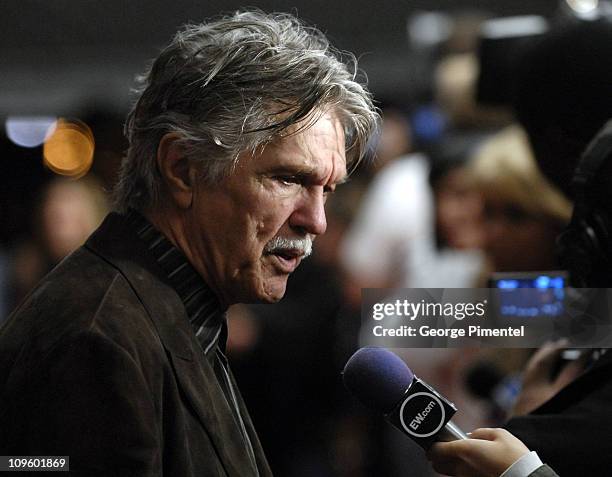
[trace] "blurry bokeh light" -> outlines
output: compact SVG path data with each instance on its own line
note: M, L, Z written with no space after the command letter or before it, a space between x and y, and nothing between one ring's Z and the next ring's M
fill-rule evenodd
M57 118L45 116L37 117L39 116L10 116L6 119L5 128L7 137L14 143L22 147L33 148L41 145L48 136L52 134Z
M413 47L417 49L426 48L438 45L445 41L450 37L453 27L453 21L449 15L443 12L429 11L418 11L409 18L407 24L407 30L408 36Z
M594 21L603 18L612 18L612 3L608 0L565 0L562 4L561 12L568 16L571 18L576 18L582 21Z
M443 112L436 105L430 104L419 106L413 113L411 120L413 132L417 140L427 142L434 142L440 139L444 132L446 127L446 118Z
M599 4L598 0L566 0L569 7L575 12L580 15L587 15L597 10Z
M44 144L43 150L44 162L47 167L57 174L73 178L77 178L81 177L87 173L92 165L95 145L92 131L86 124L78 120L59 119L53 132L49 135Z

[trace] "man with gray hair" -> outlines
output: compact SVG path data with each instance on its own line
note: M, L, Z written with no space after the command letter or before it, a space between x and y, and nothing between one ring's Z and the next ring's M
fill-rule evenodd
M326 230L325 199L363 156L378 119L369 94L354 78L354 74L318 30L306 27L291 15L246 11L182 29L140 80L142 89L125 125L129 148L116 190L116 209L86 243L51 272L18 308L0 332L0 382L4 383L0 403L0 455L70 456L70 469L77 475L257 476L271 474L262 450L223 353L227 332L224 314L229 305L241 302L276 302L283 297L288 276L310 252L313 239Z

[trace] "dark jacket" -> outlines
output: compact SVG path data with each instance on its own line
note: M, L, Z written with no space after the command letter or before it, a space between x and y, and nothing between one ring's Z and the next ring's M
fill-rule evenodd
M537 452L540 458L554 469L561 477L607 476L612 466L612 454L609 438L612 432L612 350L602 357L587 371L552 398L530 414L511 419L505 427L513 434L525 443L528 448Z
M559 477L549 466L545 465L543 465L530 474L529 475L528 477Z
M177 294L165 281L164 275L138 238L126 225L122 216L112 213L86 243L51 272L12 315L0 331L0 455L69 456L71 473L75 475L126 476L231 476L240 477L257 475L247 453L242 435L209 361L205 358L188 321L184 307ZM242 400L238 395L239 405L255 454L259 475L272 475Z

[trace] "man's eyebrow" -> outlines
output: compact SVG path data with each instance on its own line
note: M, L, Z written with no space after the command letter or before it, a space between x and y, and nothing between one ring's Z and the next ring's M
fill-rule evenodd
M279 165L272 168L267 173L274 174L290 174L294 176L310 176L315 174L315 169L299 165Z
M268 171L268 174L272 175L279 174L286 174L296 178L305 180L310 179L314 176L316 176L316 169L307 166L289 165L280 165L275 167ZM336 186L344 184L350 180L348 174L337 181L333 182L332 185Z

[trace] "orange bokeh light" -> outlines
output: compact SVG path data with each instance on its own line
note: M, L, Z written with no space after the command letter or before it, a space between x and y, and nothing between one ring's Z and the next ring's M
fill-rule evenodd
M56 124L55 129L46 140L43 147L44 164L55 173L73 178L79 178L86 174L92 166L95 145L92 131L86 124L80 121L76 120L59 119Z

